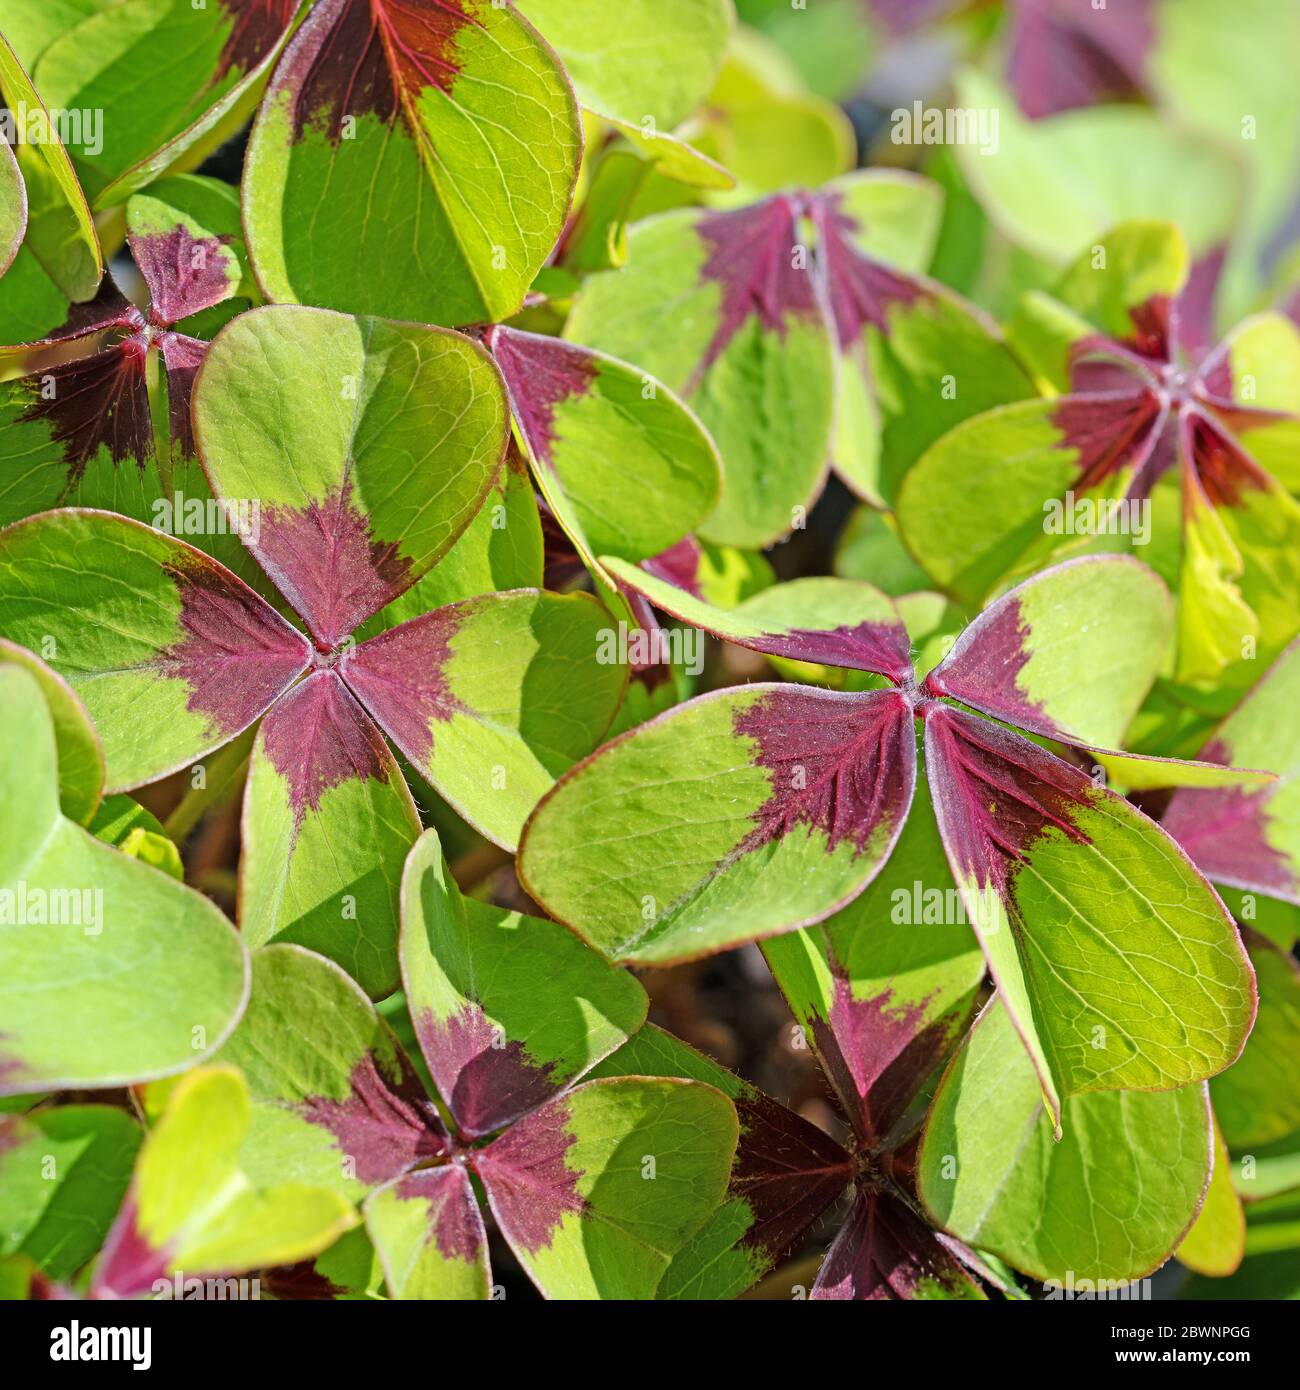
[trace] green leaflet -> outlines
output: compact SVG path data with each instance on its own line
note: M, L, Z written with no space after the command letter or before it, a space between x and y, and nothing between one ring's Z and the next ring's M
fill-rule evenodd
M261 723L249 763L242 822L240 918L246 938L253 947L275 941L300 943L340 963L371 997L385 998L399 983L394 923L403 861L421 826L408 787L382 736L333 671L316 672L276 704Z
M247 990L247 957L228 921L203 897L102 844L60 815L56 789L56 746L52 721L35 678L17 666L0 665L0 705L3 709L3 784L22 791L22 800L7 799L2 830L0 946L0 1090L6 1093L121 1085L182 1070L217 1049L243 1009ZM44 1003L53 988L79 1021L74 1030Z
M1058 406L1052 400L1027 400L999 407L966 420L936 441L921 457L902 482L897 499L897 519L907 547L937 584L963 602L978 605L1004 577L1018 577L1047 563L1062 542L1047 529L1052 517L1048 506L1064 495L1080 474L1079 450L1067 445L1063 431L1053 422ZM1125 539L1085 534L1077 543L1091 550L1109 550L1125 545ZM1088 499L1119 495L1118 487L1079 495Z
M688 188L714 192L732 189L737 181L722 165L683 140L648 128L648 124L639 125L606 116L601 119L617 132L631 145L642 163L651 167L644 169L647 175L651 172ZM602 265L588 265L589 269L605 268L622 263L627 258L624 245ZM642 186L638 179L632 195ZM615 230L614 237L619 238L621 233Z
M987 1249L1031 1277L1062 1283L1081 1280L1126 1282L1147 1275L1167 1259L1195 1219L1210 1178L1211 1122L1204 1085L1166 1092L1122 1092L1076 1097L1066 1102L1063 1139L1056 1141L1036 1078L1000 999L984 1011L943 1079L931 1108L918 1159L918 1186L923 1203L938 1224L974 1248Z
M507 383L517 430L552 512L583 550L594 555L613 554L633 562L661 553L695 530L714 507L721 484L721 463L715 446L691 411L660 383L627 363L554 339L497 326L487 331L486 342Z
M993 79L967 68L957 80L958 99L962 107L999 111L998 146L991 155L974 142L955 146L955 153L970 186L994 224L1014 242L1049 262L1066 263L1114 224L1132 218L1165 217L1181 227L1195 257L1226 240L1236 218L1240 173L1225 151L1163 123L1155 113L1130 106L1100 106L1030 123L1019 115L1014 99ZM1122 161L1111 157L1118 148L1126 152Z
M1022 737L944 707L926 722L927 769L953 875L1014 1024L1031 1056L1053 1115L1068 1096L1110 1089L1168 1089L1204 1079L1234 1062L1245 1042L1255 1011L1254 978L1232 921L1180 848L1130 803L1061 764ZM1026 839L1010 819L998 821L1000 805L1029 807Z
M1235 890L1226 885L1220 885L1219 890L1229 910L1237 921L1269 940L1282 951L1292 951L1300 934L1300 907L1278 899L1260 896L1253 892Z
M408 858L403 882L401 955L404 988L416 1035L438 1089L463 1134L476 1138L501 1129L584 1075L597 1062L623 1044L644 1023L647 1001L643 988L627 973L611 966L561 925L463 898L446 865L435 831L423 834Z
M877 55L881 44L887 41L888 32L871 9L852 0L828 0L800 11L791 9L783 0L738 0L740 18L766 36L815 92L838 101L850 95Z
M325 1187L353 1201L416 1162L443 1152L438 1116L395 1038L362 990L336 964L297 945L277 944L254 951L250 1006L219 1058L242 1070L252 1095L252 1117L240 1159L253 1181L263 1184L287 1180Z
M48 666L24 647L0 639L0 666L18 666L29 672L39 685L52 721L57 750L60 808L66 817L77 824L90 826L99 806L105 778L104 756L97 733L84 706L71 687Z
M129 199L126 208L127 233L134 249L151 237L170 238L172 252L192 276L203 275L224 282L224 298L255 293L249 274L240 218L238 190L218 180L185 173L163 178ZM178 229L183 229L184 237L177 236Z
M358 641L450 603L490 593L526 588L539 589L543 584L543 537L537 504L526 462L512 444L507 454L506 464L479 511L452 547L426 575L357 630Z
M674 212L640 222L630 229L627 266L589 278L566 326L566 337L641 367L683 397L715 439L723 460L724 483L720 503L698 531L705 540L751 548L762 547L790 531L820 486L828 455L833 412L834 360L829 331L817 305L808 266L794 264L795 218L791 200L779 198L731 214ZM747 280L759 277L774 262L781 267L770 301L761 314L748 296ZM671 316L661 312L665 302L675 305Z
M1240 1265L1245 1249L1246 1221L1241 1201L1233 1189L1231 1177L1231 1160L1216 1121L1213 1138L1213 1169L1204 1202L1195 1222L1176 1251L1179 1261L1200 1274L1219 1277L1231 1275Z
M1122 341L1132 338L1140 322L1134 311L1155 299L1175 296L1184 288L1190 271L1191 255L1182 231L1175 222L1135 219L1120 223L1079 256L1053 290L1054 297L1112 338Z
M477 1197L466 1170L456 1164L404 1175L376 1189L365 1203L365 1224L379 1257L390 1296L397 1299L483 1301L491 1296L487 1238Z
M1300 1194L1290 1193L1253 1204L1248 1210L1246 1250L1248 1256L1295 1250L1300 1243Z
M586 1082L532 1113L481 1153L478 1163L494 1216L528 1273L552 1299L651 1299L673 1257L716 1210L722 1198L739 1131L731 1101L711 1086L682 1081L632 1077Z
M748 1239L756 1221L756 1208L737 1183L744 1157L739 1148L725 1199L691 1240L673 1256L655 1294L659 1300L728 1299L737 1297L764 1275L772 1261ZM649 1024L594 1069L591 1077L649 1076L672 1077L703 1082L722 1092L735 1103L756 1093L735 1074L658 1027ZM743 1141L746 1126L742 1120L741 1135Z
M140 1127L125 1111L95 1104L37 1108L24 1116L0 1116L0 1256L24 1253L50 1278L67 1281L98 1251L127 1188L141 1137Z
M1217 513L1230 547L1224 551L1226 573L1249 612L1248 621L1231 624L1220 640L1229 669L1222 683L1247 685L1254 668L1240 664L1243 658L1271 660L1300 632L1297 604L1300 599L1300 503L1278 481L1270 479L1267 485L1241 494L1238 505L1218 508ZM1184 675L1193 680L1199 673L1192 659L1184 657ZM1253 655L1244 640L1249 634L1256 637Z
M1164 662L1172 617L1169 594L1152 570L1131 561L1112 558L1072 562L1032 577L993 604L964 629L932 681L933 689L1032 732L1105 748L1118 747Z
M1259 313L1246 318L1225 338L1226 362L1236 400L1300 415L1300 333L1294 323L1278 313ZM1261 466L1292 492L1300 491L1300 465L1296 461L1300 448L1300 422L1286 418L1270 420L1265 415L1257 420L1243 419L1237 435L1242 445Z
M125 1297L156 1290L157 1280L170 1285L170 1275L236 1274L270 1265L289 1264L317 1253L357 1222L345 1200L324 1189L291 1182L259 1185L242 1170L240 1150L250 1122L249 1088L237 1069L207 1066L188 1073L170 1091L165 1110L141 1148L130 1192L96 1268L93 1285L97 1292Z
M27 227L27 195L19 166L7 142L0 142L4 146L0 153L0 277L8 271L25 235Z
M365 1228L361 1225L346 1233L317 1257L312 1265L314 1273L327 1281L335 1291L334 1297L341 1301L382 1301L386 1296L382 1265Z
M905 818L913 783L911 718L884 692L852 697L796 687L755 685L701 696L619 737L572 771L541 802L524 830L519 873L530 894L612 960L667 961L693 958L819 919L857 893L885 861ZM829 795L838 767L858 761L846 774L854 790L841 807Z
M1228 11L1209 0L1160 7L1160 40L1149 57L1153 87L1177 114L1249 166L1241 255L1232 257L1225 275L1225 290L1235 304L1255 289L1252 261L1255 246L1268 237L1285 212L1297 150L1295 125L1296 95L1284 55L1300 42L1300 17L1288 10L1279 11L1266 0L1245 0ZM1243 91L1249 91L1249 124L1243 124Z
M557 51L583 105L601 115L669 130L679 124L708 93L721 62L733 18L728 0L628 0L613 10L600 0L522 0L521 9Z
M238 25L239 16L220 3L195 7L189 0L123 0L99 5L83 21L63 31L42 50L32 73L47 101L56 107L101 113L103 127L97 139L87 132L73 152L80 176L97 207L112 207L177 165L193 167L251 114L258 84L290 30L297 7L293 0L272 0ZM148 99L140 99L141 84L147 85Z
M0 0L0 28L24 65L30 69L42 53L59 35L113 0L51 0L50 4L34 9L19 0Z
M838 179L812 197L810 213L817 235L819 264L844 366L838 383L837 424L832 459L852 490L878 504L892 500L904 475L929 444L965 418L1030 393L1030 383L993 322L953 292L922 274L931 259L943 210L940 187L915 176L871 170Z
M251 136L244 183L244 210L252 260L267 298L446 325L496 321L514 314L562 230L577 171L581 140L577 102L557 58L514 8L477 0L378 6L376 22L390 38L355 111L345 69L330 66L329 54L364 44L372 23L371 7L356 0L325 0L308 15L275 71ZM406 250L393 256L394 236Z
M834 572L838 577L872 583L889 595L897 597L925 589L930 583L929 576L908 552L897 533L897 527L892 515L864 505L858 507L852 512L838 541L834 563Z
M1069 390L1069 348L1077 339L1098 331L1119 342L1131 341L1140 329L1135 312L1158 300L1175 296L1186 286L1191 260L1183 234L1173 222L1137 220L1123 223L1095 240L1070 266L1049 295L1033 291L1024 296L1007 332L1018 352L1052 388L1061 392Z
M932 689L1027 731L1089 749L1099 768L1132 790L1174 786L1203 787L1266 786L1275 780L1270 773L1223 766L1215 761L1192 762L1107 751L1122 741L1164 661L1170 623L1169 595L1157 576L1148 568L1118 557L1078 559L1034 576L1000 598L962 632L929 682Z
M0 344L17 344L42 339L67 319L70 301L60 291L27 245L20 246L16 257L3 279L4 293L0 300Z
M1237 1158L1232 1167L1233 1188L1245 1202L1255 1203L1300 1189L1300 1129L1271 1144L1256 1146L1252 1151Z
M222 498L257 505L247 547L317 635L333 645L429 570L451 548L478 511L498 475L507 439L507 413L500 380L480 348L455 333L304 308L275 306L244 314L221 332L208 353L194 396L195 437L206 468ZM318 550L322 532L332 539L324 555L300 553Z
M864 463L857 472L848 463L840 465L851 483L856 481L867 496L894 499L906 471L944 431L980 411L1030 395L1029 381L994 329L977 311L927 281L932 298L914 312L891 316L887 335L864 330L865 347L857 362L857 378L871 382L882 424L878 476ZM845 418L851 414L855 386L846 386Z
M39 93L10 44L0 34L0 92L10 109L25 109L30 127L15 157L26 190L27 206L27 233L24 245L63 300L84 301L93 298L105 268L93 220L67 152L52 128L43 98L55 105L60 105L46 89ZM4 332L0 337L5 341L23 341ZM32 121L37 122L36 140L30 139ZM54 303L47 294L41 296L51 310Z
M309 649L306 639L228 571L197 550L145 525L103 512L67 508L20 522L0 534L0 631L33 650L48 651L50 665L84 701L104 744L109 792L136 786L188 765L248 726L306 668ZM229 682L226 673L242 662L240 682ZM219 639L210 646L203 635L216 623Z
M592 157L581 198L577 204L557 256L565 271L581 273L618 268L627 262L627 231L634 203L652 173L654 153L672 155L676 147L685 150L691 147L658 139L654 143L639 137L632 147L616 144ZM583 122L588 141L592 127L600 128L597 118L589 116Z
M1248 644L1256 644L1261 636L1258 619L1234 581L1242 576L1243 560L1221 515L1209 506L1200 490L1193 488L1183 535L1182 566L1180 578L1179 661L1175 676L1182 682L1206 685L1239 657Z
M1244 1261L1237 1273L1227 1279L1198 1277L1189 1281L1180 1294L1180 1298L1187 1301L1206 1300L1218 1303L1228 1299L1300 1300L1300 1251L1290 1249L1255 1256Z
M726 201L740 202L791 187L816 187L852 169L857 159L852 125L837 104L808 92L800 74L780 47L743 25L734 32L722 70L697 119L685 128L690 137L736 174L740 186ZM807 10L795 16L802 32L814 16Z
M607 612L588 594L559 595L526 590L472 599L446 607L385 632L345 654L339 667L345 681L370 715L447 802L491 840L513 849L528 814L561 773L594 747L614 716L624 689L627 668L608 652L614 637Z

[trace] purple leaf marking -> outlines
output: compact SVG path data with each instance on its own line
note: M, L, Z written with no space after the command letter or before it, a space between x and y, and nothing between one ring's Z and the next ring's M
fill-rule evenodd
M1124 342L1139 355L1161 363L1171 363L1174 357L1175 343L1175 301L1168 295L1156 295L1128 311L1134 326L1134 333Z
M66 320L39 340L41 344L65 341L85 337L110 328L123 328L135 331L145 327L145 321L139 310L123 296L110 275L106 273L94 298L86 302L70 304Z
M354 498L350 479L340 489L303 507L282 506L263 508L259 540L248 545L272 581L304 620L319 645L326 651L411 585L410 560L400 553L398 544L373 538L368 519Z
M703 553L698 541L688 534L673 546L657 555L643 561L641 567L652 576L682 590L698 600L705 601L699 581L699 571Z
M194 458L196 453L190 407L195 377L206 355L208 344L183 334L169 332L162 336L160 346L167 379L168 415L170 432L173 443L186 458Z
M0 1117L0 1156L22 1145L25 1126L22 1120L16 1115L5 1115Z
M1192 262L1187 280L1177 299L1175 310L1178 342L1194 358L1198 358L1214 344L1214 307L1227 255L1226 244L1218 244Z
M941 834L956 876L983 888L992 885L1015 923L1015 904L1009 888L1035 842L1056 829L1078 844L1090 843L1074 823L1074 815L1090 801L1094 786L1083 772L1020 735L953 707L935 703L925 707L925 742L928 772Z
M432 88L449 93L461 69L457 53L458 34L468 24L479 24L466 0L325 0L311 11L277 67L274 86L291 92L295 139L300 140L308 127L324 132L333 145L341 140L345 118L371 115L392 126L400 112L413 113L421 89Z
M748 1089L735 1101L741 1130L729 1191L749 1203L753 1218L742 1244L761 1251L772 1266L791 1254L816 1218L841 1195L853 1178L853 1159L836 1141L802 1117L762 1093Z
M96 353L59 364L27 378L33 400L21 416L24 421L43 420L48 423L52 442L61 445L68 468L68 489L75 487L102 446L115 464L130 459L142 468L153 451L153 433L145 375L147 344L143 336L134 334Z
M419 767L428 767L434 744L433 725L448 721L464 708L451 691L444 672L451 655L451 643L467 612L464 605L451 605L418 617L371 638L346 656L340 668L344 679L378 724L409 759Z
M1186 788L1176 791L1160 824L1187 852L1197 866L1209 879L1294 902L1300 901L1300 883L1286 857L1267 840L1269 804L1276 792L1276 786L1254 791L1238 788L1198 789ZM1228 749L1216 740L1207 745L1200 756L1203 761L1229 766L1232 761Z
M308 1259L291 1265L279 1266L263 1271L261 1277L263 1284L278 1301L335 1301L346 1293L345 1289L335 1284L317 1269L315 1259Z
M945 1058L962 1020L948 1014L927 1025L928 997L913 1004L896 1002L888 991L865 999L853 999L850 981L837 965L833 974L833 997L829 1020L814 1019L813 1038L819 1060L860 1140L870 1148L878 1148L905 1114L928 1077Z
M185 635L158 655L168 675L190 685L186 708L207 718L215 734L231 738L264 712L308 666L311 649L305 638L232 573L209 558L188 550L162 567L180 596L179 624Z
M196 238L184 225L175 225L165 232L133 236L129 238L131 252L151 295L150 320L157 326L169 326L188 316L215 305L229 296L233 254L226 249L224 239L213 236Z
M565 1160L577 1137L569 1130L571 1111L565 1096L551 1101L518 1122L486 1148L475 1153L475 1170L484 1183L497 1223L511 1245L530 1253L549 1246L565 1214L581 1214L587 1207L577 1188L580 1174L570 1169Z
M344 1099L322 1096L307 1097L294 1106L308 1122L331 1132L339 1151L351 1159L356 1179L371 1186L388 1181L420 1163L444 1156L450 1151L446 1134L436 1110L407 1059L398 1052L395 1076L382 1070L373 1052L368 1051L355 1063L349 1078L349 1093Z
M771 773L771 792L754 817L756 824L735 853L739 855L759 849L803 825L826 834L828 853L847 839L858 854L876 850L899 834L910 806L915 783L915 737L911 705L903 694L889 690L841 697L807 688L787 686L771 688L753 705L735 714L734 733L755 740L754 761Z
M584 563L568 535L560 525L543 497L535 495L541 527L543 544L543 588L558 592L566 590L572 583L586 572ZM508 458L515 455L517 448L512 437Z
M994 603L966 627L943 662L931 672L924 685L929 694L953 698L992 717L1049 738L1070 740L1069 732L1062 730L1039 704L1029 699L1017 683L1031 655L1029 624L1025 620L1018 595L1010 593Z
M169 1251L152 1247L139 1229L137 1204L134 1193L129 1193L115 1220L113 1227L104 1245L92 1282L92 1297L131 1298L150 1291L154 1281L165 1275L169 1258Z
M817 1300L891 1300L911 1298L922 1281L933 1280L949 1287L970 1282L925 1223L898 1197L865 1183L859 1190L852 1211L828 1253L817 1278L811 1297Z
M287 784L287 796L297 830L308 812L317 812L325 792L351 781L387 782L394 765L381 735L336 674L329 670L317 671L274 706L263 722L261 733L268 759Z
M1078 475L1075 482L1076 488L1093 488L1127 467L1139 471L1149 455L1160 432L1165 413L1157 394L1136 384L1132 389L1071 395L1062 398L1051 414L1051 423L1063 436L1063 444L1077 450ZM1075 386L1082 385L1076 368Z
M1208 501L1217 508L1233 508L1241 505L1243 495L1249 491L1267 491L1272 484L1271 478L1218 423L1200 411L1185 412L1180 422L1181 440L1184 457L1192 461L1195 473Z
M552 1067L535 1062L521 1042L506 1039L477 1002L470 1002L445 1019L438 1020L426 1009L416 1021L416 1033L439 1093L451 1111L460 1134L478 1139L499 1129L553 1097L563 1085L552 1078Z
M486 1235L479 1206L465 1169L456 1162L436 1168L421 1170L401 1178L394 1190L399 1199L422 1199L430 1205L430 1223L429 1238L440 1255L446 1259L457 1259L472 1263L481 1257L486 1243Z
M782 634L768 634L754 642L755 650L786 658L881 674L896 682L906 683L913 675L909 638L902 623L867 621L852 626L842 625L833 629L798 629Z
M221 7L233 18L233 27L225 43L216 77L218 81L232 71L247 73L257 66L273 49L298 9L299 0L219 0Z
M5 1052L5 1045L13 1042L12 1035L0 1031L0 1094L10 1094L19 1093L24 1089L23 1083L29 1072L29 1067L22 1058Z
M588 394L598 374L597 360L587 351L561 340L494 326L483 338L505 380L515 418L533 456L549 463L555 444L555 409L561 402Z
M893 34L900 35L909 33L953 9L961 0L867 0L867 7Z
M1146 81L1146 62L1155 40L1150 0L1131 0L1098 10L1091 0L1016 0L1011 41L1010 78L1023 112L1034 119L1108 100L1139 98Z
M839 195L819 195L812 200L812 215L819 234L819 265L824 276L828 298L841 349L847 350L860 340L864 327L870 325L882 333L888 329L887 313L891 306L898 304L909 306L929 296L926 287L918 281L868 258L853 243L852 236L860 224L842 210L842 200Z
M703 281L719 284L722 292L718 326L685 390L688 396L751 317L756 317L763 332L784 336L789 316L815 321L821 314L810 270L795 268L798 205L789 197L779 195L741 210L705 214L695 226L708 254L701 272Z

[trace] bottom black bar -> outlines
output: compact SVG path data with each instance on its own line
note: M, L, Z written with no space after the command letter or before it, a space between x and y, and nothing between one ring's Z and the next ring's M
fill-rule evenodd
M35 1371L44 1385L65 1375L134 1372L172 1376L195 1369L207 1376L256 1370L260 1379L283 1369L298 1378L317 1369L335 1383L354 1369L373 1376L400 1345L445 1376L464 1346L467 1365L483 1363L482 1331L511 1329L513 1308L487 1305L472 1313L461 1306L419 1303L246 1302L0 1303L7 1383L17 1385L22 1371ZM1045 1374L1113 1368L1118 1378L1155 1367L1289 1371L1294 1355L1295 1314L1291 1304L1251 1302L1153 1302L1075 1297L1052 1302L967 1304L902 1303L849 1310L852 1331L904 1348L918 1371L977 1364L994 1354L1002 1365L1037 1366ZM846 1331L834 1312L791 1311L789 1324L764 1323L762 1336L706 1338L732 1329L731 1317L747 1322L746 1305L634 1304L582 1309L583 1324L571 1324L563 1308L529 1304L526 1320L555 1339L573 1335L567 1356L593 1356L593 1369L604 1361L597 1346L584 1351L585 1333L602 1322L621 1325L631 1337L644 1330L670 1373L696 1370L704 1347L713 1344L722 1369L734 1370L776 1335L787 1355L806 1346L811 1366L824 1354L826 1343L790 1339ZM663 1341L663 1331L676 1325L693 1333L687 1342ZM617 1379L617 1370L608 1366L601 1378Z

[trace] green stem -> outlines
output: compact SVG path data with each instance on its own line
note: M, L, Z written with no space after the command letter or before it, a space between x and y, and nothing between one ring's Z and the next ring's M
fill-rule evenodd
M225 803L241 785L256 731L255 725L204 761L206 773L204 787L190 789L163 823L165 831L178 845L182 845L203 817L211 810Z

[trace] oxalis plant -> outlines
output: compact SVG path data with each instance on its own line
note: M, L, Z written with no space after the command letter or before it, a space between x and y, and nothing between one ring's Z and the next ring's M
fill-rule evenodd
M1109 1294L1293 1294L1300 1165L1300 558L1300 338L1283 238L1300 125L1283 19L1246 4L1226 23L1196 0L1133 17L1073 4L788 6L766 0L122 0L0 1L0 1294L17 1299L1024 1301ZM949 106L878 107L896 40L943 34Z

